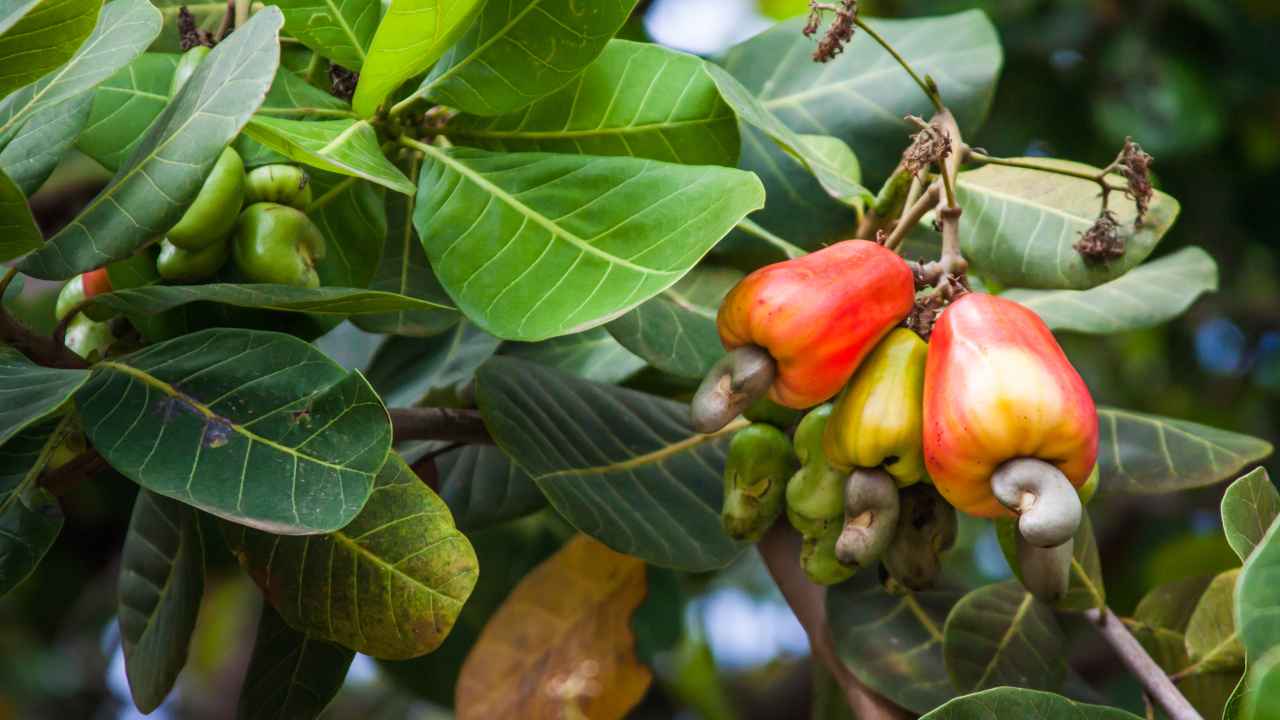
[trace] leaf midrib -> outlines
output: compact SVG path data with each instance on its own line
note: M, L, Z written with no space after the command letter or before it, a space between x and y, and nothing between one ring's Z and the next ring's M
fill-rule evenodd
M750 425L750 421L740 417L716 432L708 434L696 434L674 443L666 445L659 449L635 456L623 461L606 465L560 470L536 476L535 480L543 480L551 478L592 475L629 470L660 462L667 458L701 446L727 434L735 432Z
M983 689L991 674L994 670L1001 655L1013 637L1024 616L1033 603L1034 597L1029 593L1024 592L1023 597L1008 627L996 647L991 659L984 670L976 685L976 689Z
M533 140L585 138L603 136L623 136L657 132L662 130L696 126L708 126L735 120L731 114L724 116L711 116L691 120L669 121L635 124L610 128L600 127L575 130L548 130L544 131L498 130L463 128L446 134L451 137L493 139L529 139Z

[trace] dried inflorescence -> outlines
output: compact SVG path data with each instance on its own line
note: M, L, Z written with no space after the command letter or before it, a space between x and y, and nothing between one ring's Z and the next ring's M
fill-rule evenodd
M1073 247L1087 262L1101 263L1120 257L1125 253L1126 243L1119 231L1120 225L1114 213L1105 209L1091 227L1082 234L1080 240L1075 243Z
M821 27L823 12L833 12L835 17L831 26L819 42L813 56L814 61L825 63L842 53L846 44L852 40L855 28L855 21L858 8L856 0L842 0L838 3L824 3L811 0L809 17L803 32L806 37L813 37Z
M1136 223L1141 224L1149 208L1154 192L1150 175L1150 168L1153 158L1130 138L1126 138L1125 143L1117 163L1120 171L1127 181L1126 195L1135 202L1137 213Z
M920 124L920 131L911 136L912 141L903 154L902 167L915 178L935 163L940 163L952 153L951 139L948 133L935 123L926 123L918 118L908 118Z
M360 74L335 63L330 63L329 76L332 95L343 100L350 101L355 91Z
M202 45L213 48L214 44L212 36L207 32L198 28L195 18L185 5L179 8L177 20L177 26L180 37L180 48L184 52L194 47Z

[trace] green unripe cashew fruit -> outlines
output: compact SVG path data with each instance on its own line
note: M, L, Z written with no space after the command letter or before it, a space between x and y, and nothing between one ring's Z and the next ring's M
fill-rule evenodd
M305 211L312 201L312 191L309 177L303 169L295 165L273 164L256 168L248 173L246 181L245 203L271 202L289 206L299 210Z
M790 523L807 539L825 536L833 529L832 546L843 524L845 475L828 465L823 448L823 435L833 407L826 403L810 411L799 423L794 436L795 452L802 466L792 477L786 487L787 516Z
M841 523L835 523L823 534L805 538L802 545L800 557L800 565L810 580L820 585L835 585L848 579L856 573L857 567L842 564L836 555L836 544L841 532Z
M99 268L76 276L69 280L60 291L55 304L55 318L59 323L74 309L82 303L98 295L112 292L112 285L105 268ZM88 307L85 312L92 320L105 321L114 316L114 312L106 308Z
M191 48L181 56L172 78L169 93L170 97L176 96L189 79L196 69L204 60L210 52L210 48L201 44Z
M226 240L217 241L199 250L189 251L178 247L167 240L161 242L159 255L156 261L156 269L162 278L169 281L196 282L212 277L225 265L230 255L229 244Z
M756 423L738 432L731 442L724 475L724 499L721 516L724 529L734 539L757 542L777 519L783 508L786 482L798 466L790 439L781 430L766 424Z
M88 449L87 441L77 422L74 428L70 430L50 453L46 466L46 470L57 470L65 466Z
M238 153L229 147L224 150L206 179L199 193L182 218L165 236L169 241L182 249L195 251L223 239L232 231L244 198L245 175L243 163Z
M326 245L323 235L304 213L291 207L273 203L255 203L241 213L234 241L233 251L236 264L245 277L252 282L281 284L310 288L319 287L320 281L316 269L316 263L324 257Z
M66 332L64 342L69 349L85 360L95 362L103 357L107 348L114 342L115 338L108 323L96 322L90 319L82 313L76 315L69 323Z

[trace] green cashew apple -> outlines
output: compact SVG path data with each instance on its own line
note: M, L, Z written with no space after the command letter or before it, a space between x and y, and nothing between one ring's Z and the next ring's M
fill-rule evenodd
M82 303L98 295L112 292L113 288L106 268L100 268L75 276L64 285L57 298L55 308L55 318L59 323L74 309ZM105 308L89 307L86 312L92 320L102 321L110 319L115 313Z
M245 204L263 202L277 203L305 211L312 201L312 191L309 177L303 169L293 165L273 164L256 168L248 173L246 181Z
M224 266L230 256L229 245L226 240L218 241L198 250L192 251L185 250L173 244L166 239L161 242L159 255L156 261L156 268L161 278L169 281L196 282L212 277Z
M232 231L244 198L245 175L243 163L238 153L229 147L224 150L206 179L199 193L182 218L165 236L169 241L182 249L195 251L223 239Z
M191 48L181 56L172 78L169 93L170 97L176 96L210 52L210 48L201 44Z
M325 256L326 242L320 231L303 212L287 206L273 203L254 203L241 213L233 245L233 253L237 267L244 276L252 282L281 284L309 288L319 287L320 281L315 265Z

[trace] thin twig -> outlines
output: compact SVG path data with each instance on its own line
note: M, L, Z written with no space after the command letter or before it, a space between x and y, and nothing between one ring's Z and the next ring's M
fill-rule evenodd
M394 442L421 440L435 440L475 444L494 444L478 410L435 407L391 408L389 412L392 424Z
M1095 609L1085 611L1085 617L1096 626L1124 664L1142 685L1146 693L1165 713L1172 720L1204 720L1180 692L1166 673L1151 657L1115 614L1109 608Z
M842 689L853 713L860 720L906 720L914 716L861 683L838 656L826 617L826 590L808 579L798 564L800 544L798 535L784 522L778 522L756 546L767 568L796 617L808 635L813 656L824 664Z
M227 0L226 5L226 9L217 29L214 34L213 37L215 43L220 42L228 35L231 29L231 22L235 14L236 8L236 0Z
M945 109L936 115L933 121L938 123L943 131L949 137L952 151L942 162L941 182L945 192L945 206L939 209L937 214L942 233L942 249L940 261L947 276L943 278L943 282L950 282L950 277L962 278L965 274L968 266L961 252L959 238L959 223L962 211L957 201L954 187L962 159L963 142L958 124L950 111Z
M898 251L907 234L911 231L928 212L936 207L940 199L940 193L936 184L930 187L915 203L907 208L884 243L888 249Z
M910 76L928 98L938 113L945 112L945 107L935 86L925 81L897 51L890 43L867 24L859 17L855 16L854 21L855 25L862 30L886 50Z

